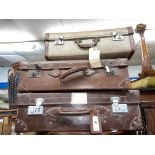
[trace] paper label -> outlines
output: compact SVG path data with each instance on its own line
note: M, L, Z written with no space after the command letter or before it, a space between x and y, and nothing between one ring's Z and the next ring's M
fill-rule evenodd
M100 128L98 116L92 116L93 126L93 130L96 131L100 131Z
M3 123L3 119L1 117L0 122L1 123Z
M91 68L95 68L102 67L101 61L100 58L100 50L99 50L95 48L89 48L89 61Z
M71 96L71 100L70 104L87 104L87 93L72 93Z

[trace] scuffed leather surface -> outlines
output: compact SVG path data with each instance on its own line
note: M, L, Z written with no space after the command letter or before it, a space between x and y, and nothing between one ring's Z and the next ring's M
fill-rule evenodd
M29 93L19 94L17 102L18 106L18 111L17 120L22 120L16 122L16 132L25 132L32 131L36 132L43 131L49 131L55 133L78 133L85 133L90 134L90 114L77 114L78 111L83 110L88 110L92 109L99 114L99 118L101 121L103 133L105 131L114 131L131 130L129 131L138 130L143 130L143 126L139 104L139 95L138 91L122 92L110 91L112 92L98 92L88 93L88 104L70 104L71 97L71 93ZM41 97L46 101L43 105L44 109L43 115L34 116L32 115L27 116L28 105L34 105L34 100ZM122 103L126 103L128 106L128 113L112 113L112 103L109 99L113 96L119 96L121 100L119 101ZM70 115L63 115L58 111L68 111L73 113ZM26 123L26 128L25 126Z

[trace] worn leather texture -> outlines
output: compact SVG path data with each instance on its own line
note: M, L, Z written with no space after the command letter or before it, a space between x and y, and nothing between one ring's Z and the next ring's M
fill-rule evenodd
M17 103L18 111L15 128L16 132L50 132L53 134L106 134L106 132L110 134L119 132L124 131L140 131L144 130L139 105L139 91L105 91L103 92L87 92L87 104L83 104L79 103L75 104L71 104L71 97L72 93L65 92L63 93L18 93ZM45 99L42 105L44 109L43 114L39 115L28 115L28 106L35 105L35 99L40 98ZM120 104L127 104L128 112L124 113L114 113L112 110L112 104L111 97L115 97L120 97ZM100 126L103 130L101 132L97 133L92 132L91 127L92 123L91 118L92 111L94 115L98 114L98 117L100 121Z
M103 67L97 68L90 68L90 66L89 61L85 60L63 61L39 62L23 62L19 63L18 67L20 68L20 81L18 87L18 91L21 92L38 92L61 91L66 91L71 90L69 91L94 90L101 90L124 89L128 89L130 83L128 77L128 63L127 59L123 58L121 59L106 59L101 61ZM105 66L109 66L111 72L109 73L106 72Z
M47 33L45 36L45 58L48 60L70 60L85 59L87 60L89 56L89 48L94 46L95 47L99 50L100 50L100 57L104 59L125 58L131 58L135 51L135 46L133 36L134 33L132 27L124 27L126 28L109 29L93 31L78 32L58 33ZM123 36L123 40L118 40L114 41L112 38L112 33L115 32ZM54 42L57 41L62 35L63 37L63 44L59 45L58 45Z

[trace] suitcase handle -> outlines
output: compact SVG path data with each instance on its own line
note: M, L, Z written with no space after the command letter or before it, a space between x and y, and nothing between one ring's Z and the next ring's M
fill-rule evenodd
M92 111L94 110L92 109L85 110L85 109L81 110L77 110L75 111L76 110L72 110L68 111L70 110L65 110L59 109L58 113L61 115L75 115L88 114Z
M90 125L91 133L95 134L97 133L101 134L102 132L102 126L101 121L99 116L99 112L94 110L93 108L88 108L90 109L85 109L75 110L77 111L73 110L65 110L59 109L58 113L61 115L79 115L86 114L90 114ZM94 115L96 117L98 117L98 121L96 120L95 122L93 119ZM97 132L95 129L94 124L94 122L96 126L96 123L98 127Z
M77 43L79 47L84 48L90 48L95 46L99 40L98 38L94 38L93 40L92 38L92 43L87 43L89 44L83 43L82 44L82 40L77 39L76 38L75 43Z
M63 74L61 75L60 75L59 79L60 77L60 81L64 80L66 77L72 74L76 73L80 71L83 71L85 76L91 76L97 73L97 71L93 69L89 68L80 67L78 68L74 68L69 70Z
M64 73L65 74L60 75L60 77L59 77L61 81L63 80L68 76L74 73L81 71L85 71L86 69L87 68L80 67L78 68L71 69Z

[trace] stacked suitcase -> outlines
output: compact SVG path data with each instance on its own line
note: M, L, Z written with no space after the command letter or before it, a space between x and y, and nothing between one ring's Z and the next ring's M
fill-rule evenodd
M45 41L45 56L48 61L42 62L23 62L14 64L13 69L14 71L11 75L19 74L17 99L16 104L18 110L16 124L16 132L35 132L43 134L138 134L143 132L143 123L140 110L139 91L134 90L130 90L130 85L128 73L128 59L132 57L134 50L133 31L131 27L126 28L112 29L106 30L83 32L50 34L46 34Z

